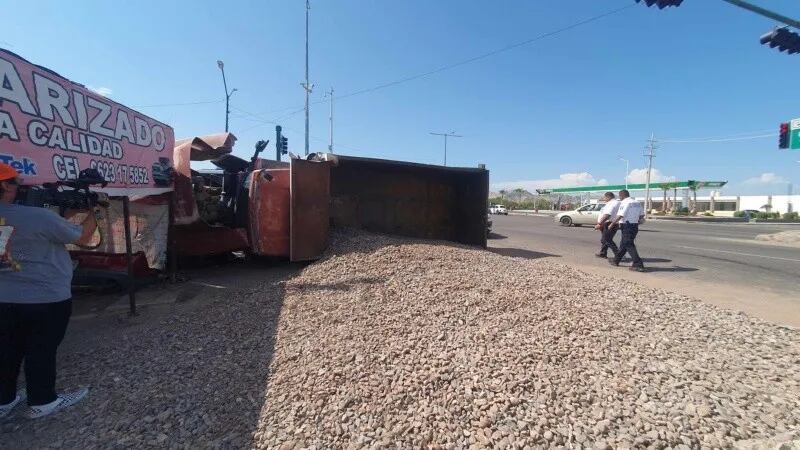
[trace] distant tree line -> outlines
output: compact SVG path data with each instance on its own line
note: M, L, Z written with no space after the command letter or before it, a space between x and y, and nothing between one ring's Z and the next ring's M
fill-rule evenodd
M550 199L542 197L542 198L519 201L508 200L501 197L493 197L489 199L489 204L501 204L510 210L531 210L538 209L547 210L552 209L553 204Z

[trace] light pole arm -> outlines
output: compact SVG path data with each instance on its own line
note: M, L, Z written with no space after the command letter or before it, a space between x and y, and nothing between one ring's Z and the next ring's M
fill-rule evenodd
M777 21L798 29L800 29L800 22L756 5L754 5L742 0L723 0L723 1L763 16Z

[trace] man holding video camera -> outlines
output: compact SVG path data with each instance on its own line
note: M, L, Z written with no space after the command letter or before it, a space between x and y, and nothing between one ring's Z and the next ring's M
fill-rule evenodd
M4 417L25 400L25 392L17 393L17 380L23 359L25 363L26 392L29 408L28 417L35 418L46 416L75 404L85 397L88 392L86 388L73 392L57 394L55 390L56 368L56 351L64 336L72 310L71 296L72 262L65 244L86 244L90 242L97 226L94 213L90 210L80 225L73 224L48 209L14 204L20 182L16 170L7 164L0 163L0 418ZM77 211L67 211L66 216L74 215Z

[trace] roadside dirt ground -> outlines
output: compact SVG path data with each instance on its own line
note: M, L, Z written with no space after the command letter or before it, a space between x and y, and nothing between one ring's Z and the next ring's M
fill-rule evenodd
M274 335L283 300L282 284L303 266L249 262L190 270L182 274L186 281L173 285L154 285L138 291L139 314L133 318L128 315L127 296L120 294L85 296L76 300L74 315L59 353L57 387L61 390L87 385L91 389L86 401L53 417L31 422L18 414L0 424L0 449L165 448L168 434L171 442L179 441L193 444L188 448L208 448L216 445L231 448L247 448L263 402L274 345ZM164 420L166 427L155 427Z
M709 304L733 311L740 311L754 317L776 324L800 329L800 309L795 299L755 288L745 289L712 280L705 282L692 281L691 283L683 283L651 277L644 277L639 274L613 267L599 267L588 264L575 264L577 269L605 277L611 277L632 282L654 288L677 293L701 300Z

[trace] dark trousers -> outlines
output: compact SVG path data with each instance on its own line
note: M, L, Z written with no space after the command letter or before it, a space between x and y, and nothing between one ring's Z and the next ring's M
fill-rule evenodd
M609 248L615 256L619 251L617 246L613 240L615 236L617 231L617 227L609 228L610 222L605 222L602 227L601 232L601 245L600 254L607 255Z
M55 385L56 375L56 351L64 336L72 310L72 300L67 300L54 303L30 304L0 303L0 404L8 404L16 398L17 382L21 365L24 359L26 385L29 405L34 406L50 403L56 399Z
M635 243L635 239L638 233L638 224L634 223L623 223L621 226L621 233L622 237L620 242L619 251L616 255L615 260L618 264L627 253L629 253L633 261L632 265L638 267L643 267L643 263L638 253Z

